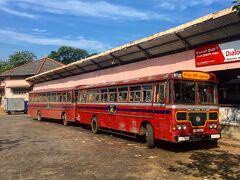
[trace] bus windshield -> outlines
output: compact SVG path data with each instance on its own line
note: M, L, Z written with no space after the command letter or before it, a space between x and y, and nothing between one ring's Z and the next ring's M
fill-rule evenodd
M189 81L177 80L178 81L174 81L174 103L179 104L217 104L216 93L216 83L204 82ZM198 96L196 99L196 88L197 86Z
M179 80L174 82L174 103L179 104L195 104L196 102L196 96L195 98L196 93L195 86L195 82L193 81L183 81Z
M215 83L203 82L198 82L198 92L199 100L199 104L217 104L216 91L216 85Z

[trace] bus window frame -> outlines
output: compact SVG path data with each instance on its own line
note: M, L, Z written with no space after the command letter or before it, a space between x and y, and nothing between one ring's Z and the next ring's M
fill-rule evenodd
M101 103L105 103L108 102L108 96L109 96L108 92L108 88L104 87L105 88L100 88L100 101ZM102 95L107 95L105 101L102 100ZM106 90L106 92L103 92L102 94L102 90Z
M118 88L115 86L111 87L109 87L108 90L108 101L106 102L114 103L118 102ZM111 94L115 94L115 100L113 101L109 98L111 98ZM116 90L112 92L111 93L112 90Z
M132 103L141 103L142 96L141 98L142 94L142 84L132 84L134 85L129 85L129 101L127 102ZM135 92L140 92L139 95L140 93L139 101L135 101ZM138 91L131 91L131 87L136 87L139 86L140 88L140 90ZM133 96L134 101L131 101L131 92L134 92L134 98Z
M141 103L152 103L153 102L154 90L154 83L150 82L148 83L143 83L141 86L141 95L142 93L141 99ZM144 101L144 86L147 86L145 85L150 85L151 86L151 90L147 90L150 91L151 91L151 96L150 101Z
M117 102L120 103L127 103L129 99L129 86L127 85L125 86L118 86L117 89ZM120 101L119 98L120 97L119 94L122 93L126 93L127 95L127 97L125 101ZM122 88L127 88L127 91L120 91L118 90Z
M154 93L153 98L153 103L160 105L165 105L167 101L167 87L166 83L167 81L162 80L164 81L159 81L153 84ZM160 94L158 98L156 97L157 95L156 87L158 86L159 91L160 93L160 86L162 85L164 86L163 90L164 88L164 92ZM162 94L164 95L163 99L164 100L160 102L160 95Z

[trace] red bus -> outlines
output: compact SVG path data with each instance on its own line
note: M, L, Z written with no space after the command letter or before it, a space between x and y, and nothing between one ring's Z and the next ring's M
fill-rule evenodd
M75 87L71 89L63 89L30 92L29 113L32 117L37 117L39 121L43 118L51 118L63 120L63 124L67 125L69 121L77 121L81 123L91 125L92 133L97 133L100 131L110 131L127 135L137 135L145 137L149 148L154 147L156 139L174 142L199 141L216 141L221 138L219 125L218 112L217 82L215 74L196 71L177 71L177 72L123 81L106 83L93 85L86 85Z

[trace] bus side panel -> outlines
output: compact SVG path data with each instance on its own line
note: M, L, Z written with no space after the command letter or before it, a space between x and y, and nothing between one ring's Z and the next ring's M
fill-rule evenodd
M168 110L164 107L155 107L154 110L155 114L154 112L155 129L154 127L155 133L155 138L158 139L167 140L169 138L171 123L172 118L171 115L171 110Z
M110 115L102 113L98 113L97 115L99 126L100 127L108 128L109 127L108 122L108 116Z
M130 128L128 127L126 121L127 123L127 117L125 116L117 115L116 118L116 129L120 130L121 131L128 131L126 130Z
M32 106L34 105L30 104L29 105L28 110L28 114L32 117L37 117L37 109Z
M147 121L152 124L153 112L151 109L151 107L137 106L129 106L127 107L119 107L120 110L116 112L116 125L115 129L123 131L125 131L133 133L139 133L140 127L143 121Z
M89 108L86 108L84 104L84 106L80 104L78 104L76 108L76 117L77 121L79 121L81 123L86 124L90 124L91 122L91 121L93 114L94 111Z

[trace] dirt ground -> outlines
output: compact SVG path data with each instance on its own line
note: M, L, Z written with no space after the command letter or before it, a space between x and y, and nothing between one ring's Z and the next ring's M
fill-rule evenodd
M240 179L240 149L235 147L225 146L212 147L206 144L179 144L175 145L170 143L158 142L156 148L152 149L147 149L145 144L134 139L103 133L96 135L91 133L90 128L75 124L65 127L59 122L51 120L40 122L36 121L26 115L6 115L2 113L0 116L0 180L11 179L86 179Z

